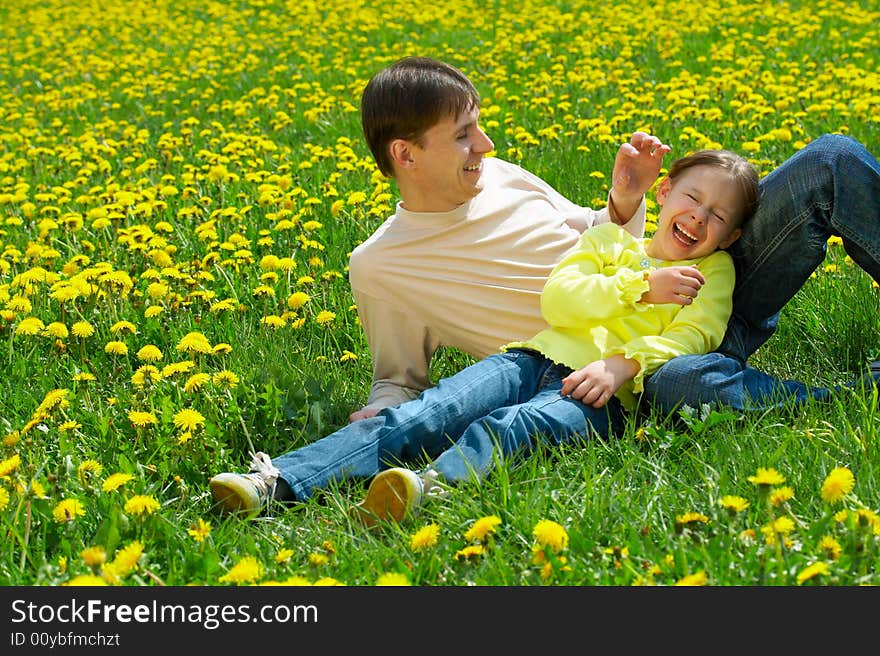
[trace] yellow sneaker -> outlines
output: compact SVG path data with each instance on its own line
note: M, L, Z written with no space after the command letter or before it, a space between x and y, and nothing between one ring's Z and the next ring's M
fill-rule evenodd
M415 512L421 504L423 495L423 482L420 476L413 471L403 468L392 468L381 472L374 477L369 486L365 498L352 509L352 515L365 526L371 528L380 522L392 520L398 523Z
M223 512L251 515L256 515L273 497L275 486L280 472L275 466L271 464L271 460L267 454L260 452L252 455L253 459L248 473L244 474L231 473L227 472L219 474L210 479L209 485L217 507Z

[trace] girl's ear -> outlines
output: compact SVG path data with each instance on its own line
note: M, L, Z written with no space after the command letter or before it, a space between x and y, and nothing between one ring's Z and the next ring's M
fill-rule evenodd
M741 228L736 228L721 242L719 243L718 248L721 249L725 249L737 240L741 236L742 232Z
M412 143L404 139L394 139L388 146L391 160L395 168L410 168L414 163L412 148Z
M655 194L656 199L658 204L662 206L664 204L670 193L673 185L671 178L666 175L661 181L657 187Z

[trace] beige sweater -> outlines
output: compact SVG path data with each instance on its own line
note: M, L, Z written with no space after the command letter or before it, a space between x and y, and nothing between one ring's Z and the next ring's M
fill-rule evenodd
M498 352L505 343L528 339L548 327L540 312L540 294L549 273L576 243L583 229L610 220L606 209L595 211L570 202L541 179L518 166L495 158L484 159L483 190L467 203L447 213L414 213L401 208L353 251L350 262L350 284L371 352L374 377L367 407L382 408L410 400L430 385L429 362L439 346L454 347L479 358ZM626 226L627 231L639 238L644 233L645 202Z

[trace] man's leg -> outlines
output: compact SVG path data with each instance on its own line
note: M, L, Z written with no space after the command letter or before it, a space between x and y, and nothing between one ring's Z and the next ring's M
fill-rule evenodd
M332 481L354 478L369 478L390 467L435 457L450 445L470 423L502 406L517 403L523 382L532 379L544 359L516 350L507 353L492 355L439 382L436 386L426 390L417 398L395 407L383 409L374 417L349 424L334 433L296 450L272 459L272 464L280 470L280 477L289 487L296 499L302 500L310 496L314 490L324 488Z
M841 135L824 135L806 146L761 181L761 201L755 216L744 227L742 236L728 249L736 265L737 280L733 300L733 311L724 340L715 354L673 359L648 378L645 385L646 397L667 412L681 403L694 406L715 401L739 409L761 409L778 406L787 399L828 398L828 389L810 387L794 381L781 381L747 366L747 359L775 332L781 308L790 300L825 257L828 237L841 236L847 254L875 280L880 281L880 163L859 142Z

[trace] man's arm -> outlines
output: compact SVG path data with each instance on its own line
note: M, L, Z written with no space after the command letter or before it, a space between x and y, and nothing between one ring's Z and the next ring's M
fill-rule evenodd
M420 392L430 386L429 369L430 360L438 345L424 325L416 319L385 301L353 290L359 316L370 349L373 373L371 389L367 404L361 409L351 414L348 420L355 421L373 416L382 408L397 405L416 397Z

